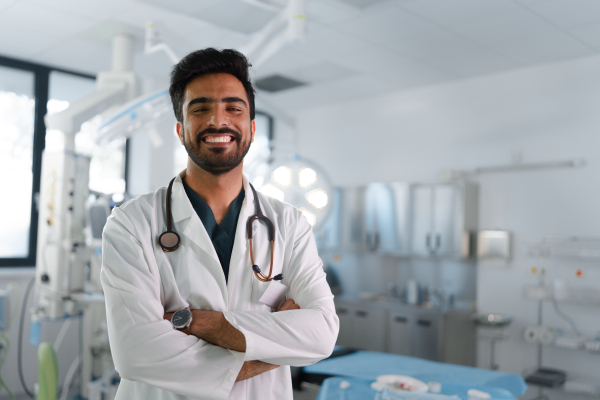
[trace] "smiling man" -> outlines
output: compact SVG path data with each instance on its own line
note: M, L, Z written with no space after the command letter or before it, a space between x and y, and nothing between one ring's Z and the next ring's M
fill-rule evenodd
M254 91L248 74L249 62L237 51L208 48L189 54L172 70L170 91L177 123L178 135L188 154L187 168L170 182L169 187L136 198L114 210L105 227L103 237L103 262L101 276L106 298L109 337L115 366L122 378L116 399L292 399L290 366L305 366L327 357L333 349L339 326L330 289L327 284L310 225L299 211L291 206L257 193L242 173L243 159L254 139L255 125ZM263 295L267 289L287 296L269 300ZM273 224L267 227L258 221L251 224L257 214ZM171 240L167 243L160 238L167 234Z

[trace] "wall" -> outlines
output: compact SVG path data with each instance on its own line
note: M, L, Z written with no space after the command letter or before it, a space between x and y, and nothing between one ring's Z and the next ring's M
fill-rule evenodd
M448 169L471 170L479 166L508 165L513 157L522 158L525 163L584 158L588 164L582 168L481 175L471 178L480 184L480 229L507 229L514 233L514 256L507 264L480 264L477 268L477 303L480 311L508 313L516 319L507 330L510 339L497 345L500 370L519 373L536 363L536 347L521 340L524 327L537 322L537 303L522 298L523 285L539 279L530 273L530 267L546 264L550 278L560 276L572 286L600 286L600 267L591 264L583 265L544 262L526 257L523 250L526 243L538 241L549 235L600 236L600 186L595 183L600 175L600 114L597 109L600 90L600 57L596 56L530 68L371 98L358 99L345 103L302 110L298 116L298 153L319 162L337 186L351 186L376 181L435 181ZM544 357L546 364L582 374L599 369L600 360L597 356L554 348L545 348ZM600 329L597 308L563 305L562 309L574 319L583 333L594 336ZM556 316L550 305L544 307L544 323L568 329L568 324ZM489 365L487 342L481 340L478 346L480 367ZM390 272L379 272L377 285L370 282L366 286L383 288ZM584 279L576 279L574 272L577 267L584 267ZM348 271L358 270L354 264Z

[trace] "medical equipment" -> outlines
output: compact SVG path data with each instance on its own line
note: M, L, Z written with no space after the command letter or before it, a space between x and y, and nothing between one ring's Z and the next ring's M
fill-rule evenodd
M0 290L0 332L8 329L10 318L11 320L10 301L9 294L8 290Z
M251 181L262 194L291 204L300 210L314 229L318 229L328 217L333 205L331 198L333 194L333 188L326 174L316 163L297 155L293 155L289 157L279 157L269 164L266 173L250 177Z
M248 237L252 269L257 279L263 282L269 282L273 280L278 281L283 280L283 275L279 274L272 278L274 246L274 227L272 223L262 212L257 194L253 186L250 183L250 187L253 192L255 208L255 214L249 217L247 223L246 228ZM259 266L254 263L253 249L252 244L252 225L255 220L261 221L265 223L268 229L269 240L271 252L269 273L266 277L262 272ZM172 221L173 219L171 206L172 188L174 182L176 178L173 178L170 182L167 189L166 204L167 226L167 230L159 236L159 244L165 252L170 252L174 251L179 247L180 241L179 235L173 230ZM185 175L184 172L182 179Z

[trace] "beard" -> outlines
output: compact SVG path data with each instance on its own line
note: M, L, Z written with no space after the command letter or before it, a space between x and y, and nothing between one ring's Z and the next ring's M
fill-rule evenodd
M251 144L250 140L242 143L242 137L240 133L229 128L223 128L219 129L213 128L207 128L198 134L195 141L188 143L185 136L185 130L183 130L183 143L186 151L191 160L202 169L215 176L218 176L229 172L240 165L249 150ZM206 148L202 150L202 138L207 134L230 134L234 136L236 144L234 152L227 155L222 154L227 149L220 147Z

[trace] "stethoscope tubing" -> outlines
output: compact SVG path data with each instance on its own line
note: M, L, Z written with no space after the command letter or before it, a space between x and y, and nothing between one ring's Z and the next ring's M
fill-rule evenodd
M284 275L280 274L272 277L274 257L274 226L271 220L265 216L262 212L259 199L256 191L250 182L249 185L253 193L255 208L255 214L248 218L246 226L252 269L255 276L260 282L269 282L273 280L282 280ZM262 272L259 266L255 264L254 259L252 238L253 234L252 229L252 225L255 220L264 222L267 226L270 245L270 262L269 273L265 276ZM176 176L170 182L168 186L166 200L166 214L167 230L159 236L159 246L166 252L173 252L178 248L181 241L180 237L173 229L173 219L171 205L172 189Z

